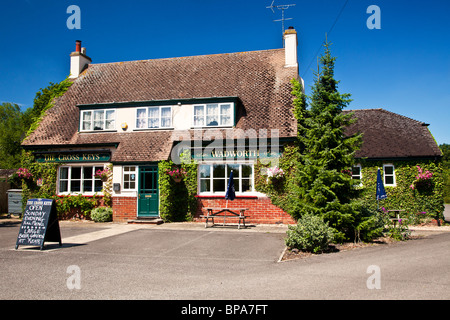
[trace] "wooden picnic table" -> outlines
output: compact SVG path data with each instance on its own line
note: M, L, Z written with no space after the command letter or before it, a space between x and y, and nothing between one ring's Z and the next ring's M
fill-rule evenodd
M398 223L401 219L400 216L400 212L404 212L406 210L400 209L393 209L391 210L387 210L388 214L393 213L394 213L394 218L391 218L389 217L391 221L393 221L395 228L397 221ZM400 226L400 223L399 224Z
M232 208L210 207L206 207L207 215L201 215L202 218L206 218L205 224L205 228L209 227L208 226L208 220L212 220L212 225L211 227L215 225L214 218L223 218L223 226L225 226L226 218L234 218L238 219L238 229L240 229L241 221L243 222L243 226L246 227L245 223L245 219L249 217L245 215L245 211L249 208Z

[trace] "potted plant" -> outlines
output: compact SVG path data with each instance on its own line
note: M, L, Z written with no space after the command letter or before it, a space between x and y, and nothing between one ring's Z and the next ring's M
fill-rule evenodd
M414 189L423 190L428 190L432 188L432 179L433 173L427 170L424 173L420 166L417 166L419 172L416 178L410 186L411 189L416 190Z
M109 169L107 168L103 170L98 170L96 171L94 176L99 179L103 182L106 182L108 179L109 173Z
M32 175L27 168L19 168L16 173L18 177L27 180L32 180L33 176Z
M174 180L174 181L178 183L179 182L185 177L187 173L183 170L185 169L175 168L171 169L173 170L166 170L166 173L171 176Z
M284 174L284 170L276 166L273 167L267 169L267 171L268 181L274 183L278 182L279 181L283 178Z

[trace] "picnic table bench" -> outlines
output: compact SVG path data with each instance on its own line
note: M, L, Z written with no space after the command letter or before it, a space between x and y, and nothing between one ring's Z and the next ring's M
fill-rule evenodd
M400 216L400 212L406 211L404 210L399 209L395 209L393 210L389 210L387 211L390 217L389 217L392 222L394 223L394 227L397 225L395 224L401 220ZM394 215L393 219L390 214L393 213ZM399 224L400 226L400 223Z
M238 229L240 229L241 221L243 222L243 226L246 227L245 223L245 219L249 217L245 215L245 211L249 208L222 208L206 207L207 215L201 215L200 218L206 218L205 227L206 229L208 226L208 220L212 220L212 227L215 223L213 218L223 218L223 227L225 224L226 218L234 218L238 219Z

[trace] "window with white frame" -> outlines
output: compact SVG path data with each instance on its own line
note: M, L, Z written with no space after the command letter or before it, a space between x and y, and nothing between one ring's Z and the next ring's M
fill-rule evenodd
M100 109L98 110L85 110L81 112L81 131L92 131L111 130L115 130L115 109Z
M396 186L395 169L394 165L392 164L384 164L383 166L384 184L386 186Z
M362 186L362 171L361 164L358 164L352 167L352 178L355 182L354 186Z
M194 105L193 124L194 127L217 126L232 126L234 119L234 103L213 103L211 104L204 104Z
M137 179L136 166L124 166L123 169L123 190L136 190L136 183Z
M63 166L59 168L59 172L58 189L59 194L68 194L72 193L83 194L91 194L98 193L102 191L103 185L102 181L94 176L96 171L104 169L103 165L93 166L87 166L84 165L80 166Z
M138 108L136 112L136 129L147 129L168 128L172 128L172 110L171 106L156 106L152 107Z
M200 193L225 193L226 191L231 170L233 170L233 178L235 190L236 193L250 192L254 191L253 184L254 186L254 176L253 172L254 168L253 164L247 163L236 164L217 163L213 164L199 164L199 185Z

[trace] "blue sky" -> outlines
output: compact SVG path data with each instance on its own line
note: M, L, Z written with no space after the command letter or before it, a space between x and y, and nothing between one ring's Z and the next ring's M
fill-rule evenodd
M118 1L88 0L24 0L6 1L0 0L0 102L11 102L19 104L24 108L31 107L37 91L52 82L60 82L69 75L69 54L75 49L75 40L80 40L95 64L99 63L271 49L282 47L282 23L272 21L281 18L281 11L267 9L273 0L174 0L170 1L138 0ZM275 0L274 5L296 4L285 11L285 17L294 19L285 22L285 27L294 26L299 36L299 72L304 79L307 94L313 84L313 69L317 68L316 55L327 32L333 55L337 57L335 72L336 79L341 81L339 87L340 93L351 93L353 101L348 109L381 108L430 124L429 128L438 143L450 143L450 37L448 33L450 29L450 0L413 1L389 0ZM367 29L366 22L371 15L365 12L370 5L377 5L381 10L381 29ZM81 29L68 29L66 23L71 14L66 12L69 5L77 5L81 10Z

